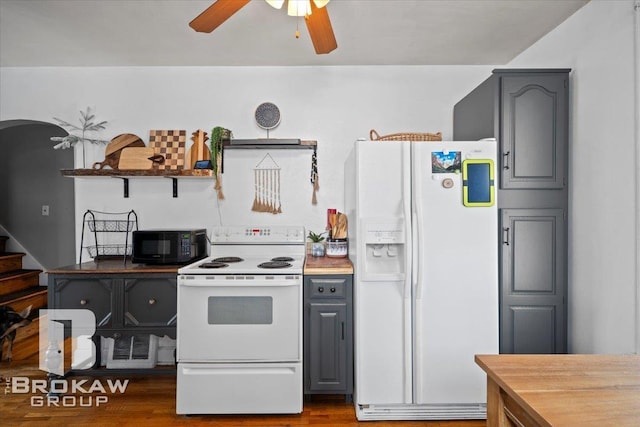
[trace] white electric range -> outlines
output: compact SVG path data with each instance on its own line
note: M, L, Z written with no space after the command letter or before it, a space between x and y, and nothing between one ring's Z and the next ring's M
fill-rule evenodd
M177 387L176 410L178 414L282 413L302 413L302 275L305 252L305 235L303 227L276 226L256 227L234 226L212 228L211 256L178 269L177 348Z

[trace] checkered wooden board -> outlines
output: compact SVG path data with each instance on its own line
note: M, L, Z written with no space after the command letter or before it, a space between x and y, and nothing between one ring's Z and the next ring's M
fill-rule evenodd
M154 148L154 154L164 156L165 160L163 164L158 165L158 169L163 170L179 170L184 168L185 158L186 130L150 130L149 146Z

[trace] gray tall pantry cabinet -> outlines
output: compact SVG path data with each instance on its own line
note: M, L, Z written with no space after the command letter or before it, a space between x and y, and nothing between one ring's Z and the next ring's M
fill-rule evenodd
M499 187L498 192L500 261L500 353L567 353L567 291L568 123L569 69L496 69L491 76L454 106L454 140L474 140L486 138L496 138L498 142L498 166Z

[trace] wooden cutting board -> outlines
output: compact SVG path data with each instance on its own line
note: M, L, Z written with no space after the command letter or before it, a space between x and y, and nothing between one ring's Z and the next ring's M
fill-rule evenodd
M195 164L197 160L211 160L211 153L209 148L207 147L206 142L208 140L207 133L201 130L192 133L192 138L193 142L194 142L188 151L186 157L187 161L185 165L185 169L192 169Z
M158 169L163 170L181 170L184 168L185 156L186 130L150 130L149 146L155 149L155 154L163 156L165 160L163 164L158 165Z
M144 147L145 145L141 138L134 134L127 133L121 134L113 138L107 146L105 152L105 157L113 153L126 147Z
M123 149L122 149L118 166L118 169L141 170L148 170L153 168L153 161L148 158L153 157L155 152L154 148L148 147L128 147Z
M95 162L93 165L93 169L103 169L106 165L113 169L117 169L119 164L120 155L123 148L128 147L145 147L145 143L137 135L126 133L128 134L121 134L113 138L106 148L105 153L105 159L101 162Z

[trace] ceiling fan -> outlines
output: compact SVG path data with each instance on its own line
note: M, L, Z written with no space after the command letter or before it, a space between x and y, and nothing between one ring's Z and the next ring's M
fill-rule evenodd
M307 28L315 50L317 54L326 54L337 48L337 44L328 13L325 6L330 0L288 0L288 14L295 16L304 16ZM248 3L251 0L217 0L188 24L197 32L205 32L210 33ZM284 0L265 0L272 6L278 9L282 7Z

